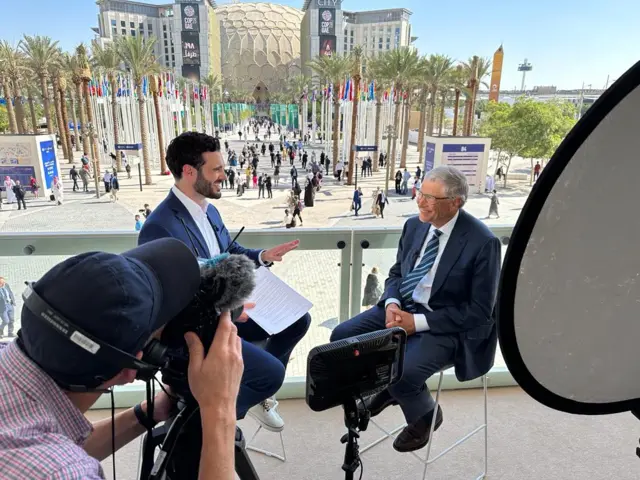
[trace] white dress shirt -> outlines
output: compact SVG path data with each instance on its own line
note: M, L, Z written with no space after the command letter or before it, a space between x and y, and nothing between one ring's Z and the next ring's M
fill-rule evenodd
M185 207L198 227L206 243L211 258L221 253L220 247L215 233L206 213L206 209L209 207L208 203L203 207L199 205L183 193L174 184L172 191Z
M432 267L425 275L418 284L413 292L412 297L414 303L423 305L428 311L432 311L428 304L430 297L433 284L439 264L441 258L459 215L458 211L455 216L447 223L438 229L442 232L439 238L439 244L437 256ZM414 314L414 319L416 332L420 332L429 330L427 319L424 314ZM426 250L428 243L434 235L435 227L432 225L429 230L419 255L415 262L414 269L419 264ZM391 303L395 303L401 307L401 303L398 299L390 298L385 303L385 308Z

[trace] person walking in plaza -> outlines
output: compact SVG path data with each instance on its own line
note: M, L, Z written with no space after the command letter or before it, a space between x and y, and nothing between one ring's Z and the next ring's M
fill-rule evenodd
M335 171L335 177L339 183L342 179L342 175L344 168L344 163L341 161L340 161L336 164Z
M78 181L79 173L76 168L74 164L69 173L69 175L73 182L73 186L72 190L74 191L79 190Z
M86 169L82 168L78 172L83 184L83 189L84 193L89 191L88 187L89 183L89 179L90 177L89 173Z
M353 208L355 212L355 216L358 216L358 213L362 206L362 201L363 193L360 186L354 190L353 199Z
M52 192L54 196L54 200L58 205L62 205L64 201L64 187L62 181L56 175L53 180L52 188Z
M498 198L497 191L493 189L492 195L490 201L490 208L489 213L487 217L487 219L491 218L492 215L494 215L498 218L500 218L498 211L499 200Z
M39 186L35 177L31 176L29 181L32 193L36 199L39 197Z
M384 192L384 191L380 190L377 196L376 200L376 204L379 209L380 214L383 219L384 219L384 211L385 207L389 202L387 197Z
M401 189L401 194L405 196L408 192L408 181L410 180L411 176L410 172L405 168L403 173Z
M125 170L127 174L127 178L130 179L132 178L131 173L131 167L128 163L125 167Z
M261 174L258 179L258 198L264 198L265 192L265 175Z
M280 167L279 165L275 167L273 177L274 182L275 186L278 186L279 184L280 172Z
M19 180L18 179L13 187L13 191L15 195L18 205L18 210L21 210L21 205L26 211L26 205L25 200L26 192L24 188L21 184Z
M134 220L135 218L135 231L139 232L142 229L143 223L141 219L140 215L135 215Z
M537 161L533 171L533 181L535 182L538 178L541 170L541 166L539 161Z
M16 303L14 293L4 277L0 277L0 338L4 337L5 328L8 328L8 337L14 337L14 314Z
M252 184L254 189L258 187L258 177L256 169L254 168L252 171Z
M119 191L119 181L117 176L117 172L114 170L110 183L110 192L111 198L115 203L118 200L117 195Z
M398 170L395 175L395 188L396 194L401 194L402 173L400 170L399 170Z
M106 170L103 176L103 181L105 188L105 192L108 193L110 192L111 184L112 173L108 170Z
M265 187L267 191L268 198L273 198L272 191L272 181L271 176L267 176L265 180Z
M16 197L13 191L13 187L15 186L15 182L9 177L11 176L6 176L4 182L5 191L6 195L6 202L7 204L11 204L16 202Z
M367 276L364 291L362 303L362 307L370 308L378 303L379 300L383 293L383 291L379 281L378 275L379 271L377 267L374 266L371 271L371 273Z

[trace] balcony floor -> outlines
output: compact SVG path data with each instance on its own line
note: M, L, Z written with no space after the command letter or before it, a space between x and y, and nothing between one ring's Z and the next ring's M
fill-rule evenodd
M517 387L489 389L489 478L493 480L582 479L598 480L603 479L629 480L638 478L640 461L634 453L640 434L640 423L629 413L612 416L596 417L571 416L550 410L536 403ZM261 479L336 480L345 477L340 468L345 450L338 440L345 431L341 408L320 413L311 412L302 400L284 400L279 406L286 423L284 438L288 458L286 463L257 454L251 454ZM434 450L438 452L479 424L482 412L481 390L460 390L443 392L444 424L435 435ZM412 455L396 453L388 440L364 454L364 480L421 479L422 466ZM482 467L482 437L477 435L430 466L428 478L440 480L460 480L476 478ZM139 442L134 442L117 454L118 479L135 480ZM279 452L279 440L276 434L262 431L258 437L260 447ZM380 416L380 421L386 428L400 423L402 418L398 407L392 407ZM359 444L364 445L377 436L377 429L371 425ZM249 419L241 423L246 436L254 430L255 424ZM107 409L89 413L92 420L109 415ZM106 478L111 478L111 460L103 461Z

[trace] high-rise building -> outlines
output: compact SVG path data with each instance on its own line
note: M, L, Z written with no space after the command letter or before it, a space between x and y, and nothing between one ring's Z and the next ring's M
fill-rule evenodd
M162 5L155 5L127 0L103 0L99 5L98 26L97 31L101 42L113 41L120 36L156 37L155 53L159 63L166 68L174 70L178 74L186 77L199 78L212 74L221 75L220 48L220 27L214 9L216 5L212 0L180 0Z
M301 26L301 60L306 75L310 76L312 73L307 66L308 62L320 55L330 55L334 53L349 54L357 44L362 46L365 56L372 56L382 52L411 45L416 38L411 36L410 11L403 8L356 12L342 10L342 0L304 0L303 8L304 14Z
M390 9L371 11L351 12L343 11L343 40L341 53L346 54L350 53L356 45L362 46L365 56L372 56L387 51L411 45L412 41L410 19L412 12L403 8Z

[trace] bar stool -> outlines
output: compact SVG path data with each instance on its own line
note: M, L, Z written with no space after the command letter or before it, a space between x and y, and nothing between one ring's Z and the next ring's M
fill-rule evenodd
M262 423L258 422L258 426L257 428L246 444L246 450L249 450L265 455L265 456L275 458L283 462L286 462L286 452L284 443L283 438L283 431L278 432L280 438L280 442L282 451L282 455L263 449L259 448L252 444L258 435L263 429ZM256 346L263 349L266 348L267 340L263 340L257 341L251 343ZM278 404L274 397L275 404L273 408L276 408Z
M430 458L436 415L433 415L432 421L430 427L430 433L429 440L426 446L427 449L425 458L421 458L416 452L411 452L413 456L417 459L424 465L424 469L422 477L425 480L428 467L433 463L455 448L460 445L479 432L484 431L484 468L482 473L475 479L480 480L486 478L488 467L488 413L487 374L482 376L484 407L484 423L483 423L432 458ZM388 431L377 423L373 418L369 421L385 434L361 449L359 453L363 453L389 438L395 439L399 431L406 427L406 423ZM452 366L448 366L439 371L439 375L438 386L435 400L436 406L436 410L438 408L444 373L444 372Z

